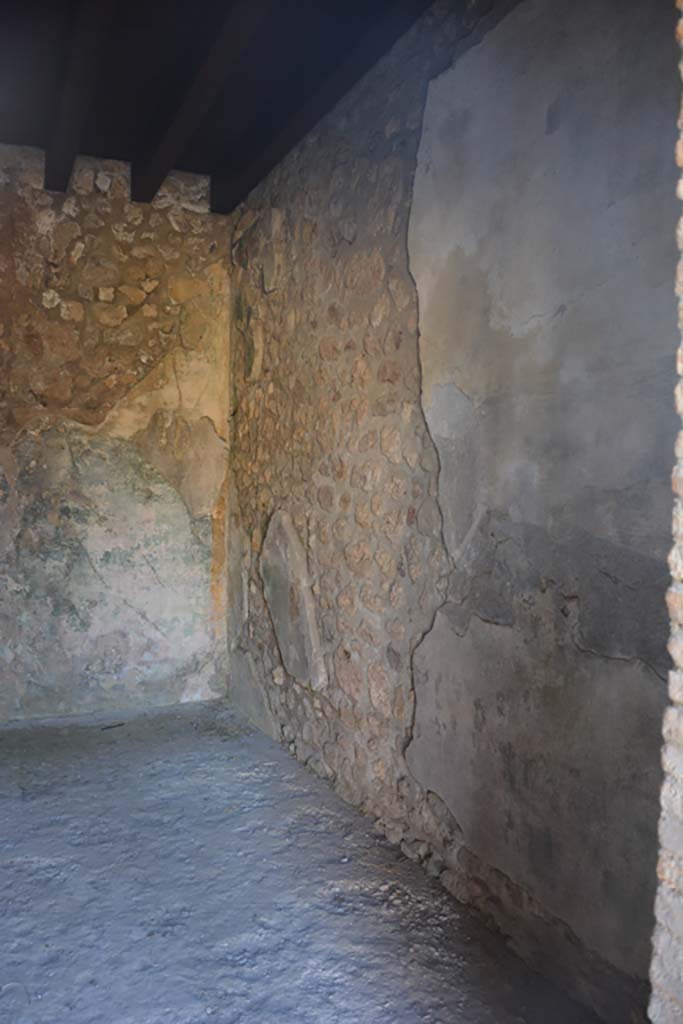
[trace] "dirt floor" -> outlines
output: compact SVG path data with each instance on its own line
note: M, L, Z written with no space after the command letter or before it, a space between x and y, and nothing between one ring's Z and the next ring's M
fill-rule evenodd
M343 802L324 784L224 704L186 706L134 716L96 717L0 727L0 1020L5 1024L395 1024L584 1024L595 1019L528 970L493 934L373 831L372 824Z

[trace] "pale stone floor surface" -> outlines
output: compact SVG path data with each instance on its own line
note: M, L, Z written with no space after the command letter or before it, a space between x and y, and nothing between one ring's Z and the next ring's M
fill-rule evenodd
M417 867L375 834L371 823L340 801L329 788L223 704L187 706L135 716L99 717L0 728L0 1022L6 1024L419 1024L586 1024L594 1019L524 967L501 943Z

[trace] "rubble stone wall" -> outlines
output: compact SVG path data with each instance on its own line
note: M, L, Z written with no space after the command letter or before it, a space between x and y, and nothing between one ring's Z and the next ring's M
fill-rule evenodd
M669 456L674 430L669 394L673 354L671 136L671 19L659 3L521 4L472 5L460 18L438 3L248 198L232 231L233 326L229 646L231 691L250 715L378 822L383 831L462 899L475 904L501 927L524 956L615 1022L644 1019L657 842L659 730L665 690Z
M207 213L208 180L192 176L172 175L152 205L130 203L128 167L117 163L79 159L67 195L42 190L42 156L38 151L0 148L0 718L7 719L161 703L207 696L225 689L225 551L224 528L227 461L228 328L227 223Z

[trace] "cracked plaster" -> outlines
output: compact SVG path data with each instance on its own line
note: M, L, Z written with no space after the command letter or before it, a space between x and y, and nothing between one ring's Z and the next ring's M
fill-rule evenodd
M676 82L670 65L657 56L671 43L670 18L655 5L589 3L574 7L525 1L429 88L414 189L409 236L410 265L419 293L423 409L440 458L439 494L446 544L454 565L445 602L414 656L416 711L407 759L415 778L446 801L471 852L506 875L627 977L644 978L650 955L660 724L667 667L664 595L669 528L669 457L674 431L668 396L674 317L669 285L673 264L673 181L666 141L675 120ZM529 67L520 57L531 50L546 56ZM606 1010L607 1019L622 1019L615 1004ZM638 50L637 63L623 57Z

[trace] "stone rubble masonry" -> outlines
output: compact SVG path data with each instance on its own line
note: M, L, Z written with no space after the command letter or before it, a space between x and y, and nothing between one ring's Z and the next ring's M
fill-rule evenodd
M408 824L411 814L419 816L418 833L449 832L407 773L402 751L409 740L413 713L412 653L443 599L448 563L435 510L437 457L420 410L416 299L407 265L406 236L410 189L424 96L430 75L447 61L466 27L438 7L251 195L237 216L232 236L233 320L231 486L228 538L230 567L229 630L231 692L256 720L320 774L332 780L344 797L380 820L383 831L413 855L426 848ZM271 601L263 586L263 546L273 517L285 514L305 549L307 564L297 573L290 563L292 596L310 591L315 600L321 653L328 668L307 680L291 675L287 668L306 663L310 640L302 635L299 649L281 658L282 637L290 650L296 631L283 622L287 601Z
M656 924L653 942L653 956L650 974L652 990L649 1012L652 1024L680 1024L683 1020L683 430L677 438L672 483L674 496L673 535L674 542L669 561L672 578L667 600L671 621L671 634L669 650L675 666L669 675L670 705L665 713L663 728L664 745L662 759L664 774L661 797L661 815L659 827L660 851L658 866L659 885L655 904ZM678 301L679 328L683 336L683 217L678 224L677 238L681 255L677 270L676 293ZM683 418L683 341L678 349L677 368L679 379L675 392L676 410ZM683 108L682 104L676 153L677 164L682 173L678 184L678 198L683 201ZM677 41L683 47L683 15L677 26ZM683 12L683 2L677 0L677 9ZM678 66L683 79L683 58Z
M129 167L116 162L78 159L67 195L42 190L43 156L35 150L0 147L0 706L1 719L65 713L211 696L225 687L225 542L229 305L226 220L208 213L208 178L174 173L149 206L129 201Z

